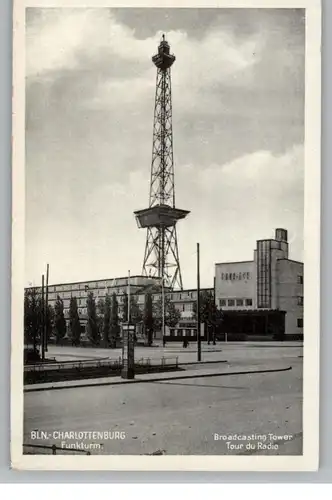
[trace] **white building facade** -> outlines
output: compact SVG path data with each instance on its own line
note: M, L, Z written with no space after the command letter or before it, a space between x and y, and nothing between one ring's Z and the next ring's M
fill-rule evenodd
M287 230L278 228L275 232L275 239L257 240L252 261L217 263L215 267L215 299L217 307L223 309L225 316L225 328L229 327L232 330L250 330L242 333L270 335L277 337L287 336L294 339L303 337L303 263L289 259L289 247L287 239Z

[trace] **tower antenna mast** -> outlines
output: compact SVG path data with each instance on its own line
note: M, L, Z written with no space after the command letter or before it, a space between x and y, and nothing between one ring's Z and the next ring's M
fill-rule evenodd
M163 33L157 54L152 57L152 61L157 69L154 113L152 157L149 200L149 208L135 212L136 219L139 227L147 229L147 233L143 265L143 275L161 278L166 286L172 289L183 289L182 278L179 257L176 225L179 220L185 218L190 212L175 207L175 193L173 151L172 108L171 79L171 67L175 61L175 56L170 53L170 47Z

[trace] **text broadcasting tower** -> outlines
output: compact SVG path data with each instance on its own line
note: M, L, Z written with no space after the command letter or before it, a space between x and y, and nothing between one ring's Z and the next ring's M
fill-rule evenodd
M177 221L186 217L189 212L175 207L175 194L173 152L171 80L171 67L175 60L175 56L170 54L170 47L163 34L162 40L158 48L158 53L151 58L157 69L153 135L153 144L150 187L149 208L135 212L136 219L140 228L147 228L147 235L143 265L143 275L163 278L166 287L183 289L179 258L176 227Z

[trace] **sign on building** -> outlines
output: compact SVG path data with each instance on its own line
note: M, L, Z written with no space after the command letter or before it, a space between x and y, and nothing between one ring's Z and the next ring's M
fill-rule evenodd
M221 280L232 281L248 280L251 279L251 273L249 272L236 272L232 273L221 273Z

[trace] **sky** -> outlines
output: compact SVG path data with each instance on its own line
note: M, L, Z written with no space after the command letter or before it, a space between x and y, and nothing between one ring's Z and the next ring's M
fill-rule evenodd
M177 207L190 211L188 217L177 225L180 261L184 288L196 286L196 242L200 243L201 267L201 287L213 287L214 263L252 259L257 239L273 238L276 227L289 229L290 259L303 260L304 156L304 66L305 30L304 10L285 9L142 9L28 8L26 18L26 147L25 284L39 284L47 262L50 266L50 284L108 278L141 274L147 232L137 227L133 212L148 206L156 70L151 61L164 32L176 59L172 71L174 162Z

